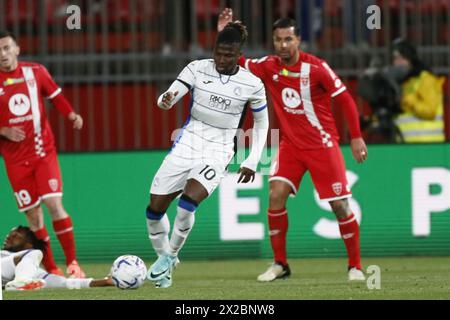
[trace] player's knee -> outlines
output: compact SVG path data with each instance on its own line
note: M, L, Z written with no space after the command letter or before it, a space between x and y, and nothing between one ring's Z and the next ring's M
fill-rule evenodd
M64 209L61 202L59 201L46 201L45 203L48 210L53 219L62 219L66 217L68 215L67 214Z
M343 200L339 200L331 201L330 204L331 206L333 211L338 219L344 219L348 217L351 214L347 199L341 199Z
M37 230L41 228L41 221L43 221L42 214L40 208L34 208L32 209L31 209L26 212L26 216L29 226L31 229L32 230Z
M269 198L269 205L271 209L280 209L284 207L285 207L288 195L286 195L284 191L276 188L271 188Z

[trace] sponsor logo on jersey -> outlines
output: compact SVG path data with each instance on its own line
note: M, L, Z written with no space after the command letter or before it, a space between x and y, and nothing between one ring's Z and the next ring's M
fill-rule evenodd
M333 182L332 187L333 191L337 194L335 195L340 195L342 192L342 183L338 182L334 183Z
M9 106L10 112L16 116L22 116L28 113L30 109L31 105L29 98L24 94L19 93L12 96L9 100Z
M22 123L27 121L31 121L33 120L33 116L32 114L21 117L17 117L9 120L9 124L13 125L14 124Z
M273 81L278 82L279 80L279 75L278 74L274 74L272 78L273 78Z
M203 81L204 84L209 84L214 82L210 80L209 80Z
M49 186L53 192L56 192L58 189L58 180L56 179L51 179L48 181L49 185Z
M242 94L242 88L240 87L236 87L234 90L234 94L237 96L241 96Z
M2 88L0 88L0 96L4 95L5 93L4 89Z
M12 85L21 83L25 82L25 79L23 78L9 78L5 81L4 81L3 85L4 87Z
M298 108L301 104L301 99L300 95L295 89L291 88L284 88L282 91L282 99L285 106L291 109Z
M209 106L212 108L223 110L228 110L231 105L231 99L228 99L220 96L212 95L210 97Z

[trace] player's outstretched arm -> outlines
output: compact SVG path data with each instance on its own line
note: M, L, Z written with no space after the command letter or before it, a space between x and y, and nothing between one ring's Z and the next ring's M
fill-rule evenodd
M111 276L109 276L102 279L95 279L91 281L90 286L91 287L99 287L114 286Z
M160 95L157 102L158 107L162 109L167 110L171 108L189 91L188 87L184 83L179 80L175 80L172 84L167 91Z

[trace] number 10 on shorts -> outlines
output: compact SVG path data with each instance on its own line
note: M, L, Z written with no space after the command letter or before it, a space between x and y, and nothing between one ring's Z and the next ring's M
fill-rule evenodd
M199 173L200 175L204 174L203 175L206 179L210 181L211 180L216 176L216 171L208 165L206 165Z

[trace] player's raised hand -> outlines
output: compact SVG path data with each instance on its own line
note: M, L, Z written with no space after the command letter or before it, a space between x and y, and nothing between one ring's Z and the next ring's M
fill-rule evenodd
M368 155L368 150L366 145L363 139L361 138L356 138L351 140L351 148L354 159L359 163L362 163L367 159Z
M178 94L179 92L177 91L173 92L167 91L163 96L161 102L162 108L166 109L170 109L172 105L172 102Z
M4 136L5 137L9 140L15 142L20 142L24 140L26 136L25 132L22 127L2 127L4 128L0 128L0 136Z
M79 130L81 130L83 126L83 119L80 115L75 113L76 112L71 112L68 117L71 122L72 120L73 124L73 128Z
M231 8L225 8L219 15L217 26L217 28L218 32L222 31L228 23L233 21L233 13Z
M251 182L253 182L255 178L255 171L252 170L245 167L241 167L238 173L240 173L239 180L238 178L238 183L248 183L251 179Z

